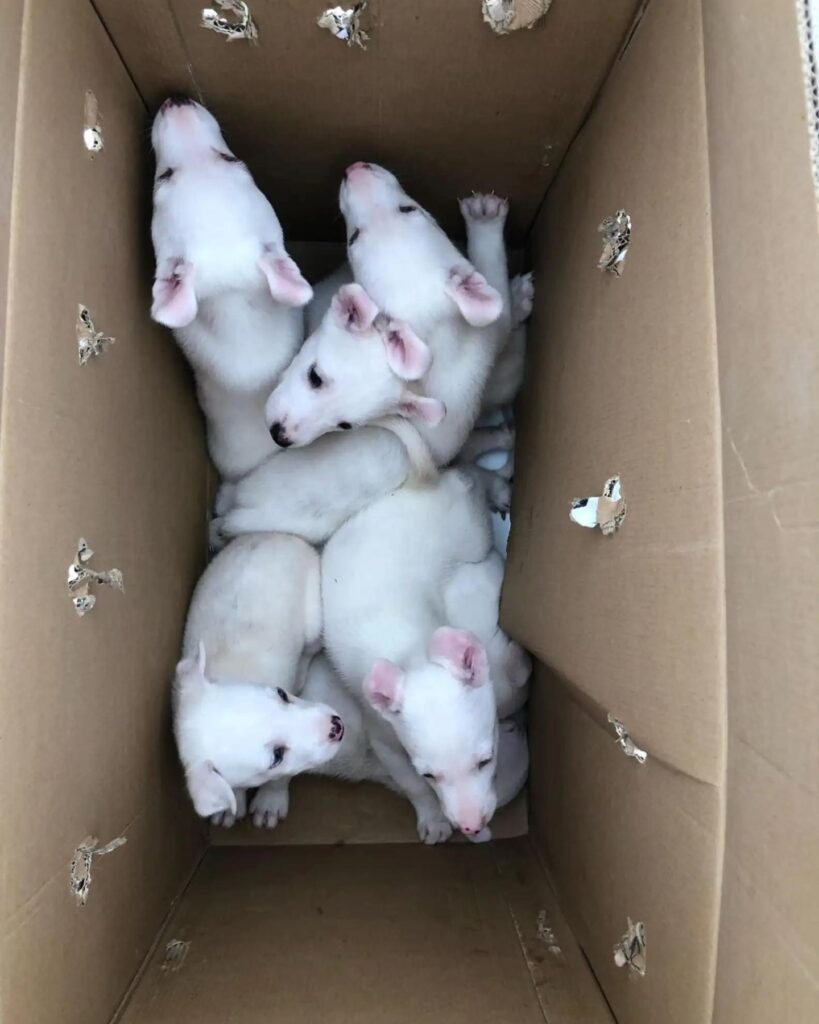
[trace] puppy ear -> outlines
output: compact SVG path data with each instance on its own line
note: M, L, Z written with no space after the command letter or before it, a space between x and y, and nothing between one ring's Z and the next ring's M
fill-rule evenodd
M446 413L446 407L440 400L419 395L406 390L401 397L398 410L400 414L409 418L417 419L431 426L436 426L443 420Z
M341 287L332 299L331 306L332 315L339 326L356 333L368 330L372 325L379 311L377 306L362 286L352 283Z
M412 381L419 380L428 370L432 360L431 352L428 347L412 330L407 323L396 320L388 320L383 337L389 366L394 374L401 379Z
M225 811L235 814L237 809L236 797L233 790L211 761L205 761L187 770L186 775L187 786L197 814L206 817Z
M312 298L313 290L301 273L296 263L284 250L266 251L259 261L259 266L267 281L271 294L276 301L291 307L303 307Z
M445 288L446 292L458 307L464 319L472 326L481 327L489 325L499 318L503 309L503 301L501 296L486 280L481 274L468 265L451 268Z
M176 665L176 688L181 693L191 693L197 690L202 690L209 684L206 675L206 656L204 643L200 640L196 656L183 659Z
M453 675L468 685L477 687L487 682L489 677L488 660L484 647L472 632L442 626L432 635L427 652L429 660L444 667Z
M192 265L181 260L177 260L165 269L161 275L158 271L152 290L153 300L151 310L151 316L155 321L172 329L186 327L196 318L198 307L194 285L194 269Z
M372 706L384 716L399 713L403 702L404 680L404 672L392 662L380 659L375 662L363 685L365 695Z

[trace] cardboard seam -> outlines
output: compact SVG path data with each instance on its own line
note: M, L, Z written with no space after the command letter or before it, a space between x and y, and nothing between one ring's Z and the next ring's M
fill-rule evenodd
M608 713L620 719L619 709L606 707L571 681L563 673L538 656L538 662L547 669L556 683L563 688L570 700L583 711L586 716L610 738L613 745L617 745L618 737L608 722ZM632 739L638 746L646 751L649 759L654 764L658 764L668 771L696 783L715 789L722 784L718 781L712 781L681 768L656 752L641 734L637 741L629 722L625 721ZM619 756L626 756L623 752L619 750Z
M728 689L728 639L727 594L725 471L723 452L723 422L719 343L719 320L717 294L714 224L714 186L711 162L711 121L709 107L708 39L706 9L707 0L701 0L697 7L701 54L700 82L702 107L704 118L704 156L707 174L708 222L710 246L706 253L709 271L711 314L713 327L716 415L720 429L715 432L713 443L717 470L716 481L722 515L718 517L719 541L721 545L721 588L722 592L720 670L722 682L720 728L720 783L718 788L719 812L715 854L716 866L714 905L710 937L713 951L710 967L710 995L711 1019L715 1016L720 954L720 939L723 908L727 837L728 747L730 735Z
M522 235L523 242L527 249L530 237L539 218L552 184L558 180L566 158L596 110L599 100L609 81L613 72L630 44L652 0L640 0L640 4L635 14L611 64L604 74L575 131L569 139L557 164L553 169L552 177L531 218Z
M126 989L121 1001L115 1010L108 1024L120 1024L135 992L150 967L174 916L200 868L210 848L206 841L198 857L195 861L187 878L183 883L176 897L171 900L167 913L161 922L154 940Z

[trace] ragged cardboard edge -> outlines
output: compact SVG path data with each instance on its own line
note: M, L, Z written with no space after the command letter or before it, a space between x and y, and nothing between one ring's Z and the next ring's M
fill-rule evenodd
M89 591L92 584L105 585L124 593L124 580L122 572L115 568L104 571L94 570L87 565L94 553L84 538L78 539L76 558L67 568L67 590L77 615L82 618L93 609L96 603L96 596Z
M240 40L244 39L252 43L258 43L258 31L252 17L248 3L243 0L214 0L218 7L228 15L233 15L234 19L220 15L218 11L212 8L204 8L201 13L201 26L224 36L227 42Z
M164 957L160 966L160 971L167 973L175 973L181 969L190 950L191 942L178 939L171 939L166 943Z
M647 752L636 745L632 739L624 723L609 712L607 718L608 722L614 727L617 741L624 753L629 757L633 758L640 764L644 764L647 759Z
M88 836L76 848L70 864L70 888L79 906L86 906L93 879L92 866L95 858L106 856L122 846L128 841L125 836L117 837L100 848L99 841L96 837Z
M570 503L569 517L572 522L587 528L599 527L604 536L612 535L620 528L625 519L627 511L627 503L622 491L619 475L614 475L605 482L601 495L574 499Z
M89 88L85 94L83 128L83 141L86 148L93 156L104 148L104 141L98 103L96 96Z
M78 357L80 366L85 366L90 360L103 354L109 347L115 343L115 338L107 335L96 329L91 312L85 305L79 304L75 330L78 349Z
M369 35L361 25L361 18L368 5L367 0L361 0L348 9L338 6L326 9L317 20L318 26L331 32L335 37L345 41L349 48L355 45L366 50L369 39Z
M488 24L496 34L503 35L519 29L531 29L549 10L552 0L482 0L482 13L484 22Z
M619 967L627 966L642 978L646 973L646 941L645 926L643 922L634 922L627 917L627 930L619 942L615 944L613 956L615 964Z
M819 228L819 60L815 39L816 35L819 31L819 2L815 0L795 0L798 30L805 90L806 118L809 140L809 153L817 216L817 225Z
M632 225L631 218L625 210L620 209L612 216L606 217L598 227L598 232L603 236L603 247L598 263L598 267L601 271L608 272L618 277L622 276L623 265L628 252L632 234Z

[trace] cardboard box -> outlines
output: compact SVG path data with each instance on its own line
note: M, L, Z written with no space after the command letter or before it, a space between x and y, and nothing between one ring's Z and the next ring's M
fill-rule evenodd
M556 0L533 28L496 36L482 20L479 0L369 2L367 51L349 47L315 24L323 3L251 1L258 46L201 29L201 5L184 0L7 0L0 13L0 316L5 327L0 414L0 731L2 808L0 1015L9 1024L385 1022L604 1024L808 1024L819 1019L819 358L819 249L815 99L805 95L810 0L608 0ZM528 248L538 290L520 418L512 534L503 608L505 626L539 657L532 700L530 803L509 808L490 847L417 845L408 808L387 792L300 779L286 826L272 834L206 834L188 806L169 731L168 693L189 595L206 558L206 518L211 481L190 375L169 334L150 322L148 114L170 90L204 99L275 204L293 248L315 276L333 264L341 231L334 201L341 168L362 156L390 165L449 230L458 232L457 194L490 187L512 199L510 245ZM96 551L86 567L122 570L126 591L101 587L92 613L78 618L65 579L81 537ZM617 473L627 505L621 529L609 536L569 521L571 499L595 495ZM619 276L599 270L601 220L623 209L631 217L631 241ZM79 365L76 326L80 304L115 345ZM94 154L82 144L91 90L105 147Z

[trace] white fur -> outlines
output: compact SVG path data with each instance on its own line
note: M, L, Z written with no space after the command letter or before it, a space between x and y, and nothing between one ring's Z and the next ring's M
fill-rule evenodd
M385 313L410 325L432 352L432 364L419 383L423 394L442 401L448 412L442 424L434 427L418 424L439 466L450 462L459 451L475 423L490 370L510 331L509 287L503 233L508 204L492 196L473 196L462 204L467 227L467 261L432 218L408 196L394 176L377 165L357 164L347 170L340 192L340 204L347 226L349 260L356 279Z
M366 710L371 745L396 785L404 791L416 809L419 835L426 842L439 842L449 834L450 822L474 837L482 833L496 806L493 779L497 752L495 674L500 673L500 690L505 699L508 686L523 687L507 640L497 628L498 591L492 591L492 565L481 574L476 567L490 556L491 541L485 497L472 478L457 470L449 470L432 486L402 490L378 501L347 522L329 541L322 556L322 589L326 650L345 683ZM480 584L465 608L457 613L460 629L451 629L452 604L459 602L464 583L460 575L468 566L476 570Z
M313 292L285 250L281 226L269 202L258 189L245 165L233 157L213 116L200 104L169 100L158 110L151 135L157 162L152 231L157 266L152 316L173 330L195 373L200 401L207 420L209 448L216 468L228 480L241 476L275 450L263 418L264 403L279 375L294 355L305 334L301 309Z
M298 538L280 535L246 536L232 543L208 565L193 595L185 631L183 658L177 669L175 692L175 733L190 792L198 813L230 825L245 805L244 789L261 786L257 799L263 802L273 789L281 795L282 779L325 763L338 751L338 727L331 707L298 699L309 659L318 647L321 623L319 558L315 550Z
M282 451L268 460L236 484L223 487L217 499L218 513L211 523L211 544L216 550L227 538L257 531L273 531L295 534L317 544L326 540L351 516L377 499L401 487L417 467L419 476L427 475L423 465L424 442L418 435L409 447L398 435L398 430L415 431L410 423L402 423L390 429L375 425L323 436L307 447Z

